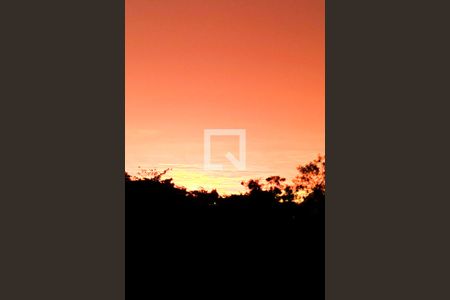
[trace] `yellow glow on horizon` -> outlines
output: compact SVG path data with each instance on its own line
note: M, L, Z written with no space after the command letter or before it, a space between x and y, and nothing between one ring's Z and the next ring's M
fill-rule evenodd
M185 187L188 190L198 190L203 189L209 191L216 189L218 193L222 195L231 194L236 194L243 193L247 190L239 183L246 179L244 178L230 177L212 173L207 171L201 170L191 170L175 169L170 172L167 176L169 178L173 178L173 180L176 185Z

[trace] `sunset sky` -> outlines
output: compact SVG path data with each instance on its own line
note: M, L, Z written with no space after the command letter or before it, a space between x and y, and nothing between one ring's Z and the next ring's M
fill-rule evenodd
M324 0L126 0L126 153L125 170L134 175L139 168L173 169L169 174L176 184L192 189L203 187L208 190L216 187L220 193L244 192L240 182L244 179L278 175L291 178L296 174L296 166L311 161L319 154L325 154L325 65ZM247 169L239 172L224 156L230 150L238 159L238 137L213 137L212 142L212 161L224 165L224 171L203 171L203 130L217 128L246 129Z

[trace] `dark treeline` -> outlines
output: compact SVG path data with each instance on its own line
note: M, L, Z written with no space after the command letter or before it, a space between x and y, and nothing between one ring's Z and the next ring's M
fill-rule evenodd
M263 179L254 179L241 183L248 189L245 194L221 196L214 190L209 192L204 190L190 191L176 185L171 178L166 179L168 170L162 171L151 170L133 178L125 173L126 195L126 244L127 298L132 299L143 299L161 289L170 294L176 287L194 295L204 294L212 299L211 290L226 293L247 295L253 299L258 292L267 289L277 293L277 299L285 299L284 293L308 299L324 299L324 251L325 159L319 156L316 160L297 168L298 174L289 184L283 177L273 176Z

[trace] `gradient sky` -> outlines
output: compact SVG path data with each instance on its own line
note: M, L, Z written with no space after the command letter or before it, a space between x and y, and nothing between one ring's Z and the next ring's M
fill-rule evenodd
M324 0L126 0L126 154L125 169L134 175L139 168L173 169L170 173L176 184L192 189L202 187L209 190L216 187L220 193L241 192L241 179L278 175L290 178L296 174L296 166L309 161L325 151L325 113ZM247 170L238 172L224 157L228 150L238 157L238 138L218 137L212 139L212 158L214 163L223 163L225 171L203 171L203 130L209 128L241 128L247 130Z

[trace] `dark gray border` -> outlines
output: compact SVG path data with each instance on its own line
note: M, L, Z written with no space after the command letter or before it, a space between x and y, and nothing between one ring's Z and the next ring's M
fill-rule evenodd
M124 0L85 1L44 1L9 1L2 3L2 60L1 69L3 78L0 115L2 172L0 196L1 207L1 274L0 299L34 299L77 300L124 299L124 34Z
M449 109L448 75L450 50L448 44L449 8L445 1L369 1L327 0L326 5L326 142L327 166L326 253L326 300L450 299L450 292L448 288L450 207L446 192L450 150L448 145Z

